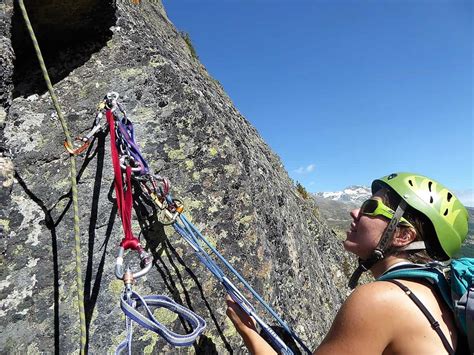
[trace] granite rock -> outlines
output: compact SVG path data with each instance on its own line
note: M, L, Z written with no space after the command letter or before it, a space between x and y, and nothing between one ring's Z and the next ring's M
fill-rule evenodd
M39 0L26 2L40 41L57 95L73 136L86 134L91 126L98 101L109 91L117 91L134 125L137 141L153 171L170 179L173 195L184 201L185 214L300 335L311 348L317 346L326 333L345 295L350 261L334 234L320 219L315 203L299 195L281 162L248 121L238 112L220 84L211 77L171 22L160 1L123 2ZM5 207L1 214L0 349L6 353L17 351L75 353L79 345L79 320L76 293L68 154L62 146L64 136L41 77L18 10L7 0L1 6L5 10L0 20L0 87L2 155L0 162L1 205ZM115 199L108 137L104 132L99 134L87 152L78 158L78 182L82 246L81 250L89 353L112 352L125 335L124 317L118 303L123 284L115 278L113 271L118 244L122 235ZM160 224L151 207L136 188L133 228L153 255L155 266L146 277L137 281L134 288L142 294L165 294L202 315L209 326L195 345L180 352L214 353L239 352L244 348L240 338L225 314L224 291L199 262L188 245L168 226ZM136 328L133 349L145 353L173 353L177 351L156 335ZM174 329L182 331L188 326L166 312L159 318Z

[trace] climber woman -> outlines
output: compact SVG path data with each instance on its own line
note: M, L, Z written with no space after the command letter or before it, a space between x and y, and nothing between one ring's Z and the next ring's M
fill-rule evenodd
M361 274L368 269L376 279L389 270L406 267L409 263L424 263L434 260L447 260L459 251L468 231L468 212L459 200L442 185L427 177L409 173L397 173L375 180L372 184L372 197L350 213L352 220L343 248L359 257L359 266L353 274L350 283L355 287ZM327 335L314 353L321 354L448 354L460 353L466 348L457 332L452 312L432 286L425 281L398 280L416 295L439 324L439 331L435 331L418 307L401 289L391 282L379 281L362 285L356 288L341 307ZM228 297L227 302L227 313L252 354L269 354L276 352L257 332L253 320Z

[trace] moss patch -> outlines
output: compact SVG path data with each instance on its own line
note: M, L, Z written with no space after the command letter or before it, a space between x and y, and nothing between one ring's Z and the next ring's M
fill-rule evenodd
M110 282L108 286L108 289L114 296L119 297L121 294L124 287L123 282L122 280L114 280Z
M190 200L186 199L185 202L185 208L188 212L189 211L196 209L200 210L203 206L203 202L198 200ZM188 217L187 215L186 217Z
M187 170L191 170L194 166L194 162L191 160L186 160L185 163Z
M246 216L242 216L244 217L240 218L239 223L246 225L247 225L253 220L253 216L252 215L248 215Z
M217 206L214 205L212 206L209 208L208 207L208 212L211 213L217 212L219 209L218 210Z
M164 308L156 308L153 313L156 319L161 323L165 325L170 325L178 318L177 314L168 310Z
M7 219L0 219L0 227L6 235L9 231L9 227L10 221Z
M187 157L186 156L182 148L178 148L178 149L171 150L167 152L169 159L174 160L183 160Z
M231 164L227 165L226 166L225 164L224 169L227 175L234 175L234 174L236 170L236 166Z
M205 237L211 246L215 248L217 247L217 241L215 237L211 235L207 235L207 237L205 234Z
M228 338L236 337L237 335L237 331L231 320L227 317L225 319L225 328L223 332L224 337L226 338L230 337Z
M132 112L133 113L133 117L132 118L134 122L147 122L154 119L156 115L156 111L150 108L146 107L141 106L143 107L138 107L137 109Z
M128 68L128 69L120 71L120 76L125 79L131 78L135 78L145 73L143 71L141 68Z

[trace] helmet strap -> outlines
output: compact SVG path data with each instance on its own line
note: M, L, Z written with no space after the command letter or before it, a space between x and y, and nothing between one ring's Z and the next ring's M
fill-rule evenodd
M377 246L372 253L366 260L359 258L359 264L356 270L352 274L348 284L349 288L353 289L357 286L359 279L363 273L371 269L374 264L385 257L384 253L388 250L391 245L396 229L407 207L406 201L402 199L399 204L393 216L385 230Z
M403 247L398 250L405 251L417 251L426 250L426 246L424 241L417 241L409 244L404 247Z

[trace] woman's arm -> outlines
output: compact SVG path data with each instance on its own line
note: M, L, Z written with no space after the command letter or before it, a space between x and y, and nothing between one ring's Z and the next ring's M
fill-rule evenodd
M358 287L345 302L339 311L326 337L314 353L318 355L361 354L365 355L372 354L381 354L392 340L394 326L397 322L394 318L392 297L385 283L377 282ZM258 334L253 320L228 296L227 301L227 314L232 321L247 347L252 354L276 354L275 350Z

